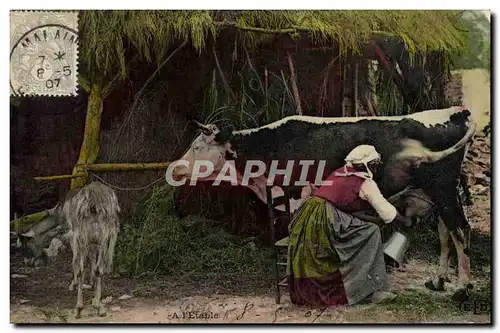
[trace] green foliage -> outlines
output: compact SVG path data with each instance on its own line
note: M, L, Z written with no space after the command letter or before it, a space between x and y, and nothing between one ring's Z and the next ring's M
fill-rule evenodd
M294 114L294 106L293 98L286 79L282 70L279 74L268 71L268 84L266 85L256 72L252 65L247 65L238 72L239 89L234 100L230 99L226 89L214 70L211 83L206 92L203 100L199 108L203 112L200 116L204 123L211 123L215 120L233 125L237 129L243 129L247 128L258 127Z
M467 69L482 68L490 71L490 65L491 51L490 47L491 25L489 21L481 11L466 11L462 16L462 20L464 23L467 34L467 47L452 58L454 69Z
M376 73L377 73L377 79L374 93L376 93L378 100L378 110L380 113L380 115L389 116L396 116L403 115L407 113L404 106L404 102L403 97L400 90L392 77L386 71L378 69Z
M212 19L207 11L115 11L83 11L80 16L80 58L83 62L87 76L93 81L102 77L111 77L121 72L122 77L127 76L127 62L134 60L150 62L155 60L160 63L168 49L175 42L190 39L195 48L202 49L208 36L215 33L215 27L212 23Z
M465 47L465 36L455 27L459 24L456 11L348 11L344 10L332 11L319 10L315 11L200 11L196 10L178 11L117 11L82 11L80 18L80 57L81 71L92 83L101 80L108 80L117 74L126 77L128 63L134 61L161 62L170 46L179 44L184 41L190 41L192 46L201 52L205 47L209 39L215 38L222 29L237 28L242 41L251 47L271 40L274 34L288 34L295 38L300 33L305 32L315 41L322 44L331 44L335 39L339 44L342 53L350 49L357 53L361 52L364 43L376 35L382 35L402 38L408 46L409 51L443 50L449 52L460 50Z
M269 254L266 250L260 249L233 236L218 228L210 226L212 221L192 215L181 220L172 214L172 188L164 186L154 188L150 197L143 201L137 209L133 222L125 226L116 248L115 264L119 271L133 276L145 273L162 273L172 275L181 275L185 274L191 277L207 277L221 275L233 276L238 275L268 276L268 265L265 260Z

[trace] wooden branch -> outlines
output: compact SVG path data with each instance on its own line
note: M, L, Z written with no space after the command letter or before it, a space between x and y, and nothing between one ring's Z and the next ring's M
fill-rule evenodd
M266 112L268 112L269 99L268 98L268 74L267 65L264 70L264 76L265 96Z
M318 102L318 109L320 112L322 117L324 114L324 110L323 103L328 97L327 87L328 85L328 80L331 76L331 72L335 63L340 56L338 55L335 57L332 56L332 58L327 66L324 71L323 78L321 86L321 89L319 93Z
M99 164L92 164L87 166L89 171L101 172L116 171L138 171L145 170L166 169L173 162L161 162L159 163L121 163Z
M299 29L298 27L294 27L282 29L270 29L254 27L246 26L242 26L237 23L238 22L232 21L224 21L222 22L216 22L215 24L220 27L229 27L236 28L240 30L243 30L255 32L269 34L285 34L296 33L300 30Z
M411 99L408 93L408 89L406 85L404 77L396 69L396 64L393 64L386 55L385 52L376 41L373 41L374 50L377 57L379 61L383 66L389 73L393 78L396 84L400 90L404 101L406 105L411 105Z
M352 80L353 87L352 85L353 103L353 110L354 116L358 117L359 115L359 102L358 104L359 98L359 91L358 87L359 79L358 80L359 72L359 63L357 60L354 65L353 82Z
M301 104L296 75L294 67L292 58L289 52L287 50L287 56L290 72L291 77L292 89L295 101L297 112L299 115L303 115Z
M118 72L108 84L103 88L102 93L103 99L105 99L113 90L115 86L115 84L119 79L121 76L121 72Z
M17 232L20 228L21 229L25 228L43 219L48 215L48 210L36 213L17 219L10 221L10 228L16 230Z
M311 32L318 32L318 29L310 29L305 27L297 26L291 26L287 28L279 29L271 29L263 28L248 26L243 26L239 25L236 21L223 21L221 22L215 22L216 26L223 28L235 28L239 30L249 31L254 32L266 34L296 34L300 32L310 33ZM399 36L393 33L385 31L380 30L376 30L371 33L370 39L380 38L380 36L397 38Z
M172 162L160 162L158 163L109 163L85 165L76 165L80 170L84 170L98 172L123 171L134 171L149 170L166 169ZM34 177L35 180L42 181L46 180L47 181L85 177L87 174L73 174L69 175L65 175L43 176Z
M341 65L340 63L342 74L342 96L341 105L342 117L345 117L346 113L345 108L346 110L346 102L345 93L347 89L347 72L349 68L348 64L344 61L341 61Z
M245 48L245 52L250 69L254 72L255 75L258 79L259 84L261 88L261 90L263 94L265 93L262 81L258 72L253 65L252 60L251 62L250 56L246 47ZM267 99L267 96L266 97Z
M301 46L300 51L311 52L331 52L337 49L337 47L335 46L318 46L316 47L312 46L310 47L302 47ZM285 49L293 49L293 50L297 49L297 46L295 45L289 45L291 46L286 46L282 48Z
M78 81L77 81L80 86L88 93L90 93L90 83L88 79L84 77L80 74L79 73Z
M118 136L121 136L122 132L122 131L129 122L139 100L139 98L146 87L166 63L181 49L187 44L187 40L185 40L182 44L175 49L158 67L151 75L146 81L144 84L134 97L134 101L131 108L129 113L126 119L121 125L119 129Z
M365 95L363 95L363 97L364 103L371 116L378 116L378 112L372 102L370 98L369 98Z
M44 176L34 177L34 179L38 181L49 180L53 180L68 179L84 177L86 175L82 174L73 174L71 175L64 175L48 176Z
M215 47L212 48L212 49L217 69L222 80L225 88L228 93L233 101L236 99L234 94L226 79L226 78L220 66L220 65L215 49Z

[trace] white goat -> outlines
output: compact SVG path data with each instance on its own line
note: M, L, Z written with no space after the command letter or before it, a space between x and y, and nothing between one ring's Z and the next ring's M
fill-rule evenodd
M73 290L77 285L77 300L74 317L79 318L84 307L83 298L83 284L86 258L90 261L91 275L90 283L94 288L94 297L92 304L98 311L98 316L106 316L106 310L101 300L103 274L111 273L115 246L119 230L119 216L120 208L116 194L110 187L98 182L94 182L84 187L71 191L65 196L64 200L48 211L49 215L43 220L39 222L27 232L21 235L24 244L23 248L28 249L32 256L36 257L46 254L46 249L41 249L37 229L47 230L50 226L65 225L70 229L65 236L69 240L73 255L72 266L74 276L68 290Z

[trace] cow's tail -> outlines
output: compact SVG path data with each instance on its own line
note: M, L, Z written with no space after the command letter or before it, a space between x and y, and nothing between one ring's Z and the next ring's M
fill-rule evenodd
M403 148L396 156L397 159L412 159L416 164L425 163L433 163L453 154L464 147L474 135L478 124L470 120L468 129L463 138L450 148L440 151L432 151L422 145L420 141L412 139L403 139L401 143Z

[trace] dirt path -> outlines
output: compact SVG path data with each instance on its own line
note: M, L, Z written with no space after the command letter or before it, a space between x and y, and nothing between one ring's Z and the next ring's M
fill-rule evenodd
M400 295L393 303L385 305L365 305L353 308L321 309L300 308L291 304L287 292L282 298L281 304L276 304L272 293L255 295L238 296L214 293L209 296L190 296L169 300L163 300L159 297L141 297L133 296L129 299L119 300L120 294L113 293L107 304L108 316L98 318L90 304L90 293L87 292L85 308L81 319L75 320L72 314L72 305L63 307L55 306L34 306L26 304L12 304L11 321L17 323L63 323L67 322L90 323L369 323L373 322L382 323L422 322L431 323L491 323L491 316L485 312L475 314L471 311L465 311L449 300L456 287L457 275L450 276L454 283L447 285L447 291L438 293L427 290L423 285L429 276L434 273L437 267L420 260L412 259L403 267L392 272L393 290ZM475 272L476 291L487 290L489 282L489 270L484 270L483 274Z
M275 304L274 299L267 296L251 296L241 297L226 295L215 295L211 297L196 296L183 298L175 301L153 304L149 301L141 300L113 301L108 307L108 314L105 318L95 316L89 303L83 313L81 319L75 320L69 309L56 309L50 310L29 306L16 306L11 312L11 321L17 323L63 323L67 322L88 323L368 323L372 322L385 323L417 322L450 323L490 323L490 316L482 314L475 315L471 312L463 313L450 313L445 309L431 314L424 307L416 308L408 304L399 310L386 306L365 305L357 308L317 309L298 308L292 305L287 296L280 305Z

